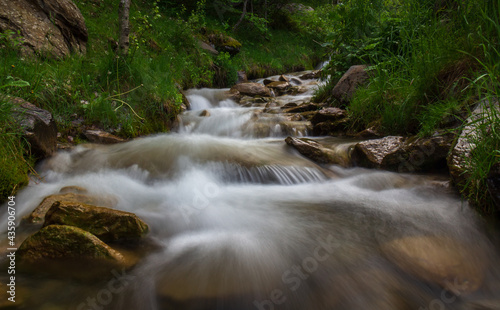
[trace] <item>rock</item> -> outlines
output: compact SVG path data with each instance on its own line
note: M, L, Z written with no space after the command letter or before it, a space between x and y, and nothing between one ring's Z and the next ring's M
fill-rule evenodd
M290 81L290 79L283 75L282 74L279 78L279 81L284 82L285 82L289 83Z
M203 41L199 40L198 39L198 44L200 48L214 55L218 55L219 53L213 46Z
M14 106L12 110L14 119L15 118L22 128L24 137L30 145L30 150L37 158L42 159L50 156L54 154L57 148L57 128L56 123L51 113L45 110L41 109L30 103L20 98L12 97L7 97L8 100L13 103Z
M311 131L312 127L310 123L311 122L300 120L291 120L289 121L283 121L279 123L281 130L284 135L303 136L307 136L310 131Z
M331 135L332 136L342 136L346 134L347 129L349 125L348 119L347 118L343 118L336 121L327 121L318 123L314 125L313 130L313 134L317 136Z
M88 192L89 191L85 188L77 186L67 186L62 188L61 188L59 192L61 194L70 193L83 194L87 194Z
M290 83L299 86L297 85L301 85L303 84L299 79L295 78L291 78Z
M93 196L81 194L73 193L68 193L64 194L60 194L52 195L45 197L41 203L35 209L25 220L29 223L42 223L45 219L45 215L47 212L55 202L60 201L76 203L82 203L94 205L98 205L106 207L114 207L117 203L117 199L111 196L107 197L101 196Z
M238 78L237 80L237 84L249 82L248 81L247 75L245 71L237 71Z
M315 71L312 71L304 74L299 77L302 80L318 79L320 76L321 75L321 71L319 70Z
M382 134L377 131L376 127L372 126L357 133L353 135L355 138L364 139L371 139L378 138L382 137Z
M308 88L303 86L293 86L289 89L288 93L289 93L293 95L298 95L304 93L308 91Z
M344 106L348 104L354 93L359 86L365 83L369 76L366 70L367 66L365 65L357 65L349 68L349 69L341 78L335 86L332 91L332 96L337 100Z
M471 155L475 148L475 141L482 138L477 135L485 131L480 128L484 126L485 122L488 118L487 114L490 114L490 103L486 100L482 100L476 107L466 121L462 130L447 160L452 183L460 188L464 188L470 175L466 173L468 163L468 159ZM499 109L498 102L496 99L493 104L497 110Z
M107 132L99 130L86 130L85 132L84 130L84 135L89 141L93 143L104 144L112 144L119 143L127 141Z
M319 105L311 103L307 103L294 107L288 108L284 110L283 109L283 113L299 113L304 112L315 111L319 109L320 107Z
M209 111L208 110L204 110L198 115L201 117L209 117L211 115Z
M275 81L271 80L272 79L264 79L263 82L264 85L266 86L271 83Z
M239 53L240 49L242 45L240 42L233 38L229 36L220 33L216 34L212 34L208 35L208 38L211 44L215 45L215 49L221 52L226 52L233 56Z
M283 8L285 11L291 14L300 13L311 12L315 10L312 7L304 5L300 3L287 3Z
M336 164L345 167L349 166L350 161L348 153L343 154L339 153L327 148L323 147L322 145L311 139L305 138L295 138L290 136L285 139L285 141L288 145L292 146L303 155L308 158L318 163L323 164Z
M288 82L280 81L275 81L268 84L267 83L267 87L273 90L277 95L281 95L285 93L291 86Z
M393 157L389 157L388 155L393 153L403 146L406 138L399 136L388 136L384 138L360 142L356 144L353 151L352 156L354 163L360 166L371 168L378 168L387 169L399 166L399 162L388 162L388 159L393 159Z
M86 52L86 45L88 38L88 34L84 19L81 13L75 4L69 0L18 0L14 1L0 1L0 32L7 30L11 30L15 32L19 31L24 40L23 47L23 52L27 54L38 54L60 58L67 56L72 52L83 54Z
M331 107L327 107L329 108L324 108L316 112L312 118L311 121L312 124L315 125L322 122L332 121L333 122L343 118L346 116L346 111L339 108Z
M62 259L76 259L80 260L91 259L99 259L117 262L123 261L123 256L118 252L114 250L92 234L77 227L62 225L51 225L43 228L36 233L28 237L21 245L16 253L17 258L23 263L36 264L43 260Z
M414 276L422 279L428 282L437 284L446 289L457 294L463 294L475 292L482 285L487 265L486 256L480 251L474 251L458 242L445 237L429 236L417 236L415 237L406 237L389 242L382 245L381 249L386 258L395 264L404 271Z
M241 95L245 95L253 97L257 96L266 97L271 97L271 93L269 89L265 86L259 83L256 83L250 82L248 83L243 83L235 85L231 88L231 92L238 91Z
M140 239L147 234L149 230L148 225L132 213L80 203L56 201L46 213L44 226L55 225L65 225L77 227L89 232L105 242L123 240L136 240Z

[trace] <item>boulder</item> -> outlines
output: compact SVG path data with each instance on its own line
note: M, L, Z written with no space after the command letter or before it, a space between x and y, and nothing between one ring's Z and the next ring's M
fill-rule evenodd
M238 91L241 95L245 95L253 97L257 96L266 97L271 97L271 91L267 87L262 84L258 83L248 82L250 83L242 83L235 85L231 88L231 92L233 92Z
M92 143L103 144L112 144L119 143L127 141L114 135L110 133L100 130L85 130L83 133L86 138Z
M405 141L405 138L400 136L389 136L379 139L364 141L356 144L353 151L352 156L354 163L360 166L371 168L378 168L387 169L399 166L399 162L388 162L388 159L393 159L393 157L387 156L399 150L403 145Z
M140 239L147 234L149 230L148 225L132 213L101 207L79 203L60 201L56 201L46 213L44 226L57 225L65 225L77 227L93 234L103 241L136 240Z
M233 38L229 36L219 33L217 34L212 34L208 35L208 40L209 38L210 43L214 45L216 50L220 52L226 52L233 56L239 53L240 49L242 45L240 42Z
M114 207L117 203L117 198L110 196L106 197L102 196L94 196L77 193L69 192L71 193L59 194L51 195L44 198L43 200L35 209L25 220L26 222L31 223L40 223L45 220L45 216L47 212L52 206L55 202L60 201L76 203L82 203L94 205L98 205L106 207Z
M485 121L489 119L487 115L491 114L490 107L490 102L486 100L482 100L475 108L465 123L463 128L455 143L451 152L447 160L452 183L460 188L464 188L468 180L469 176L466 172L468 160L475 148L475 141L481 139L481 133L485 131L480 128L485 126ZM495 100L492 104L496 109L499 109L498 105L498 101Z
M30 145L30 150L37 158L42 159L50 156L55 153L57 146L57 128L56 123L51 113L36 106L20 98L12 97L7 97L9 101L13 103L13 109L12 107L13 117L15 118L22 128L24 137Z
M319 105L311 103L307 103L294 107L287 108L283 110L283 113L299 113L304 112L315 111L319 109L320 107Z
M327 107L329 108L324 108L316 112L312 118L311 121L312 124L315 125L319 123L330 121L334 122L339 120L345 117L346 115L346 111L339 108L331 107Z
M331 135L332 136L342 136L346 134L347 129L349 125L348 119L346 118L342 118L336 121L327 121L318 123L313 126L313 134L317 136Z
M364 84L368 78L368 74L366 70L367 66L365 65L357 65L349 68L349 69L341 78L335 86L332 91L332 96L337 100L344 106L348 104L354 93L360 85Z
M319 70L315 71L312 71L304 74L298 77L302 80L306 80L317 79L320 77L321 73L321 71Z
M416 236L414 237L406 237L398 239L382 244L381 249L386 258L407 273L431 283L437 284L445 289L458 295L475 292L482 285L488 263L487 256L478 249L478 251L471 250L471 244L467 247L457 241L448 238L436 236Z
M303 155L308 158L318 163L323 164L336 164L345 167L349 166L350 161L348 152L344 153L336 152L333 150L324 147L320 144L312 139L304 138L295 138L290 136L285 139L285 141L287 144L293 147Z
M75 4L69 0L17 0L13 1L0 1L0 32L7 30L19 32L24 41L23 46L23 52L29 54L38 54L60 58L64 57L73 52L83 54L86 52L86 45L88 38L88 34L84 19L81 13Z
M202 110L204 111L200 112L199 116L202 117L209 117L211 115L209 111L207 110Z
M279 77L279 81L283 82L287 82L289 83L290 81L291 80L284 75L282 75Z
M281 95L285 93L291 86L288 82L282 81L274 81L270 83L266 85L266 86L274 91L276 95Z
M16 257L23 263L34 264L47 260L60 259L66 260L71 259L84 260L88 259L92 260L94 259L115 262L121 262L124 258L120 253L114 250L92 234L77 227L62 225L52 225L42 228L41 230L30 236L23 242L16 253Z

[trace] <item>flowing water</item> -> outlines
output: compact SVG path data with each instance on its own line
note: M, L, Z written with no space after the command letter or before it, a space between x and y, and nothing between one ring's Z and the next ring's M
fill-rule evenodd
M57 193L64 186L82 186L94 195L111 196L118 200L117 209L133 212L146 221L151 229L140 262L133 269L112 271L105 280L91 281L34 273L18 274L16 291L25 300L22 309L146 309L343 309L500 309L500 268L496 240L474 213L454 195L441 186L435 177L400 174L356 168L346 169L335 166L319 166L301 156L283 141L287 135L304 136L309 134L307 122L294 120L277 112L284 104L308 102L317 81L304 81L305 92L300 95L277 97L267 101L250 101L242 106L227 98L224 90L201 89L187 92L192 109L182 114L177 132L141 138L130 142L108 146L85 145L68 152L61 152L39 167L45 181L25 188L16 198L18 221L33 210L45 196ZM348 150L349 142L329 139L327 143ZM19 237L33 231L32 227L18 224ZM7 228L6 215L2 214L0 226L3 231ZM7 282L6 271L0 278L0 282Z

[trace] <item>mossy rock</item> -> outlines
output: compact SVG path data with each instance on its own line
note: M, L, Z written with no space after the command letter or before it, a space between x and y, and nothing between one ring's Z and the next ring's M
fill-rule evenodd
M66 225L78 227L93 234L103 241L138 240L147 234L149 230L148 225L132 213L80 203L61 201L56 201L46 214L46 218L44 226L55 225Z
M34 264L40 261L51 259L90 259L107 260L117 262L123 261L123 256L118 252L111 248L94 235L77 227L65 225L49 225L27 238L21 245L17 252L17 257L23 263L30 263Z
M98 205L106 207L114 207L117 203L117 199L112 196L96 196L78 193L73 193L77 190L68 190L68 187L61 189L62 194L58 194L52 195L45 197L41 203L35 209L25 220L29 223L40 223L44 221L47 212L52 206L55 202L60 201L91 204L94 205Z

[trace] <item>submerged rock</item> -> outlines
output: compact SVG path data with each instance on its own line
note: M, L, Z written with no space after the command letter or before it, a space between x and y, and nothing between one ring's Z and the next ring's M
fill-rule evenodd
M267 87L262 84L258 83L249 82L247 83L241 83L233 86L231 89L232 92L237 91L242 95L245 95L253 97L257 96L266 97L271 97L271 91Z
M79 203L69 202L62 202L56 201L46 214L44 226L55 225L65 225L77 227L93 234L103 241L138 240L147 234L149 230L148 225L132 213Z
M416 237L407 237L391 241L382 245L381 250L386 257L404 271L414 276L429 282L437 284L446 289L457 294L471 293L479 289L483 282L487 264L485 257L481 252L476 252L454 240L443 237L427 236L420 236Z
M36 233L30 236L22 243L17 252L17 256L22 263L35 264L45 260L60 259L73 259L84 260L88 259L93 260L95 259L109 261L118 263L123 261L123 256L118 252L111 248L102 241L92 234L79 228L65 225L51 225L43 228Z
M99 205L105 207L114 207L117 203L117 199L112 196L94 196L70 192L71 193L59 194L51 195L44 198L42 202L35 209L25 220L29 223L40 223L45 220L45 216L47 212L55 202L60 201L76 203L82 203L94 205Z
M305 138L298 138L288 137L284 140L288 145L292 146L303 155L312 160L318 163L325 164L335 164L340 165L345 167L349 166L350 161L348 152L344 153L339 153L327 148L323 147L322 145L311 139Z
M349 68L349 69L341 78L335 86L332 91L332 96L337 100L343 105L347 105L350 101L354 93L360 85L364 84L369 77L366 71L367 65L357 65Z

